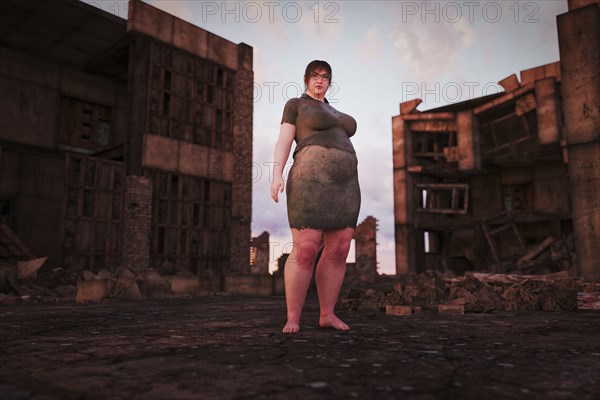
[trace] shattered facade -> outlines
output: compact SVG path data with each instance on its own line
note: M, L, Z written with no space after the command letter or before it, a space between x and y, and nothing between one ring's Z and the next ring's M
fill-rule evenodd
M356 228L353 235L355 246L355 262L346 264L348 268L347 273L368 276L377 276L377 256L376 252L377 240L376 242L378 226L377 219L372 216L367 216Z
M37 256L49 256L48 264L69 272L113 270L123 264L137 271L151 267L162 272L188 271L200 275L210 275L249 272L252 172L253 51L250 46L231 42L137 0L130 0L127 21L77 0L39 1L4 1L0 7L0 80L2 117L0 121L0 223L7 225Z
M416 109L421 99L400 103L400 115L392 117L396 252L396 273L451 269L460 272L471 269L489 269L495 272L530 271L543 267L574 265L579 276L592 281L600 281L600 129L600 2L569 1L569 12L557 17L561 61L520 72L520 80L514 74L500 82L504 92L422 112Z
M253 237L251 242L250 253L250 269L253 274L269 274L270 246L269 238L271 237L267 231L263 231L258 237Z

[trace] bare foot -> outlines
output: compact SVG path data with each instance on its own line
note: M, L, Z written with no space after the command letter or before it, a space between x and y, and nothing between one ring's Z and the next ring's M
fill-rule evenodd
M336 316L332 314L333 315L327 316L321 316L319 320L319 326L322 327L330 327L339 330L345 331L350 330L350 327L342 321Z
M294 334L299 332L300 328L299 323L287 322L282 331L283 333Z

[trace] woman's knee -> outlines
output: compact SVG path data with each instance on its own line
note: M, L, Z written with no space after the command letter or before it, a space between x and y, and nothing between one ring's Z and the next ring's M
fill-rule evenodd
M345 262L347 258L349 252L350 246L350 241L340 240L342 241L332 241L326 242L323 250L322 257L325 257L324 261L334 262L336 263Z
M292 251L288 258L289 261L297 264L301 266L312 267L316 259L320 246L320 242L310 241L302 241L304 242L294 243Z

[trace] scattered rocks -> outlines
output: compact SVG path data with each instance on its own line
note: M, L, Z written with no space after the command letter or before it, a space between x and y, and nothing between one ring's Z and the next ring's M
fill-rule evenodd
M569 277L567 271L544 275L515 275L470 273L462 277L434 276L427 274L398 277L395 282L391 283L386 287L376 289L370 288L363 289L351 288L347 297L338 301L338 307L345 310L371 310L386 311L386 315L412 315L414 306L441 313L488 312L495 310L540 310L547 311L570 310L578 308L577 287L574 279Z

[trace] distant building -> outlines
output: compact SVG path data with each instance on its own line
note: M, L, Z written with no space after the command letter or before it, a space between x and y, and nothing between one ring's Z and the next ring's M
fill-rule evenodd
M561 61L520 72L520 80L514 75L501 81L504 92L422 112L417 110L420 99L400 104L400 115L392 117L396 251L396 272L403 273L445 268L457 270L491 268L499 272L506 272L505 266L526 265L527 253L534 245L547 246L558 240L575 250L574 256L566 249L555 249L558 253L549 255L555 261L563 257L575 265L578 275L592 281L600 281L600 120L600 0L569 0L569 13L557 16Z
M16 2L3 2L0 23L0 217L35 254L49 257L49 264L71 271L110 269L123 265L139 270L151 267L167 272L186 270L201 275L249 272L252 177L253 49L245 44L235 44L138 0L130 0L127 21L77 0L43 1L24 0Z

